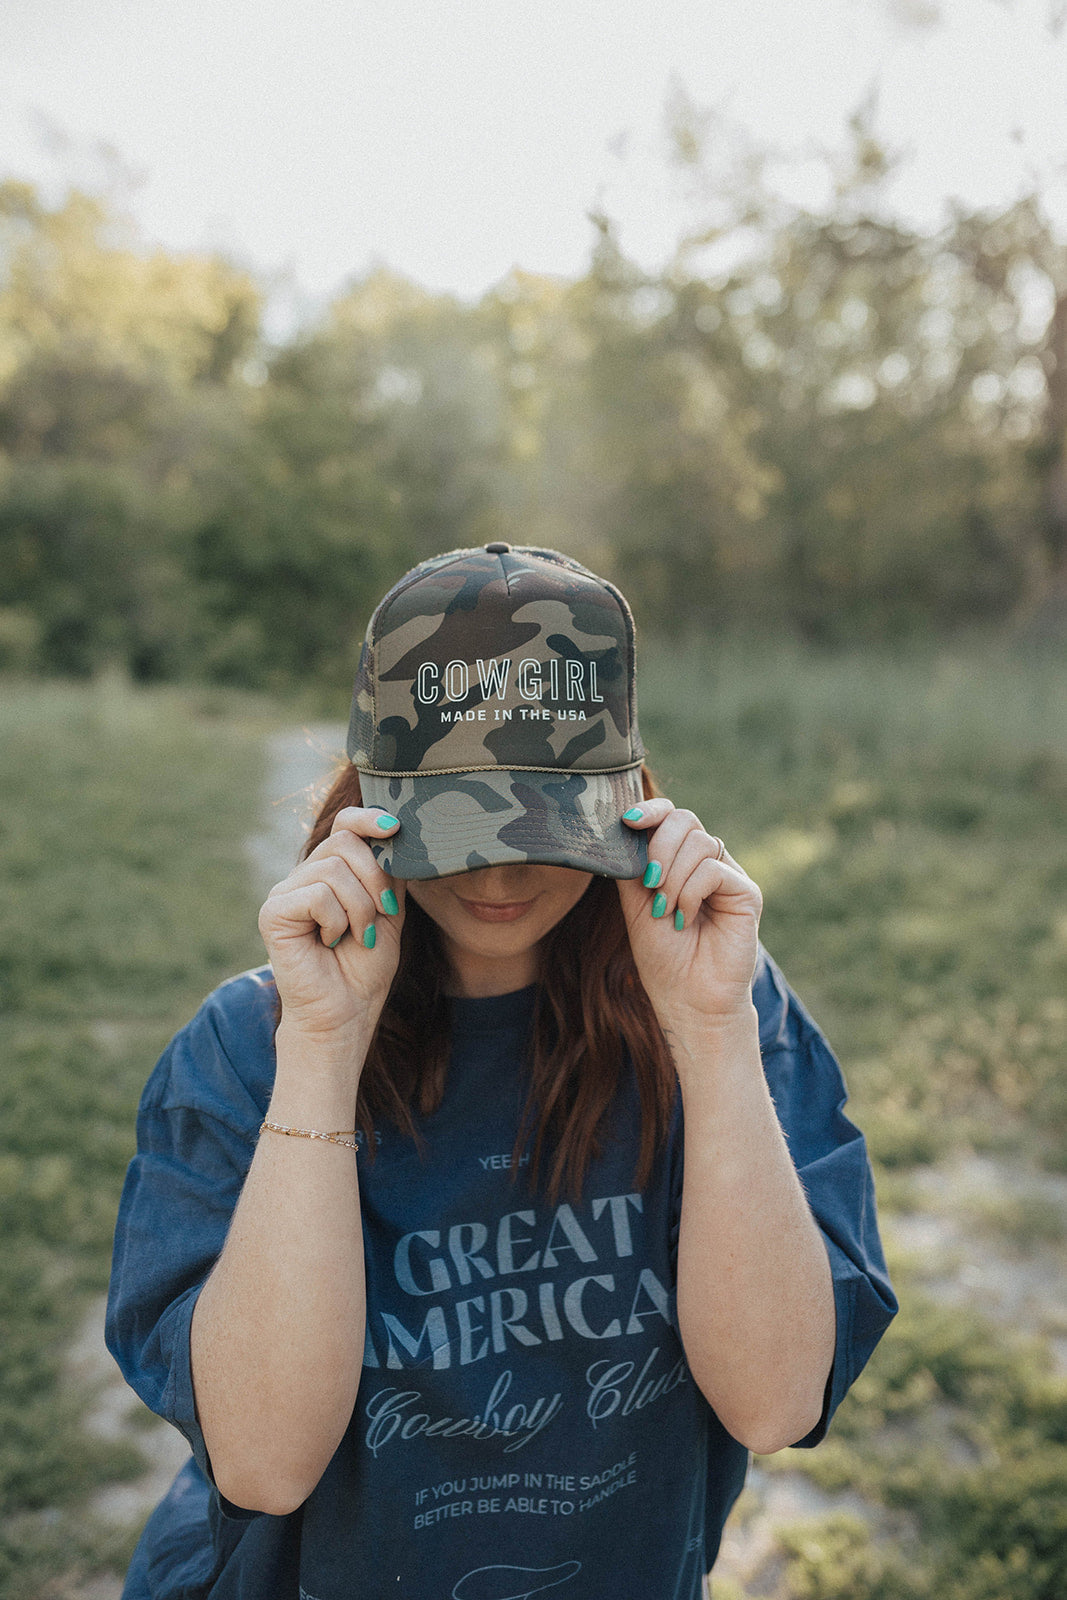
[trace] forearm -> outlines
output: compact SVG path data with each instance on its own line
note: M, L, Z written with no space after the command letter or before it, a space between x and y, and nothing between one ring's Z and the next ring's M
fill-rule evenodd
M247 1508L283 1513L300 1504L314 1486L339 1444L355 1403L363 1354L365 1315L365 1284L356 1152L328 1141L262 1134L221 1255L199 1298L192 1321L191 1356L197 1409L217 1485L226 1497ZM284 1022L278 1036L278 1068L267 1119L287 1125L328 1131L352 1128L362 1052L340 1063L285 1035Z
M751 1448L765 1454L802 1438L818 1420L835 1346L834 1298L828 1256L791 1161L762 1072L755 1010L721 1026L688 1022L669 1031L681 1083L685 1121L684 1183L678 1262L678 1309L682 1340L693 1375L728 1431Z

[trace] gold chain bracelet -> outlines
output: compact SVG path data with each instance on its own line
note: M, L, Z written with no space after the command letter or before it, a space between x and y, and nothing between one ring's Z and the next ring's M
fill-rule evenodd
M260 1127L259 1132L268 1131L279 1134L312 1139L319 1139L338 1144L357 1151L359 1147L355 1137L357 1130L340 1130L333 1132L326 1132L310 1129L304 1129L278 1124L265 1120Z

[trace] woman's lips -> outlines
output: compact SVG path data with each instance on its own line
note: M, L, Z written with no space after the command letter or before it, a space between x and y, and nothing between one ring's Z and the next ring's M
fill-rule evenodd
M533 903L533 898L525 901L499 903L474 901L457 896L464 909L478 921L497 923L513 922L524 916Z

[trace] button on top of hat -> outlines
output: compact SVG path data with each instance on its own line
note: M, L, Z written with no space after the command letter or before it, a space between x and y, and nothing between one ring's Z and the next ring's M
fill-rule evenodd
M510 553L511 547L509 543L503 542L494 542L486 545L485 549L487 553L497 554Z

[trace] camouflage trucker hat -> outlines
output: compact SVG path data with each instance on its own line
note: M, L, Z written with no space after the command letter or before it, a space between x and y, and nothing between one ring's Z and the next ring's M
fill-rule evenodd
M401 821L398 835L373 847L385 871L404 879L423 879L517 860L562 865L616 878L639 877L645 866L645 837L622 824L621 814L641 798L642 747L636 720L634 626L626 600L613 586L559 552L495 543L443 554L412 569L381 601L369 623L356 680L346 749L360 775L364 804L384 807Z

